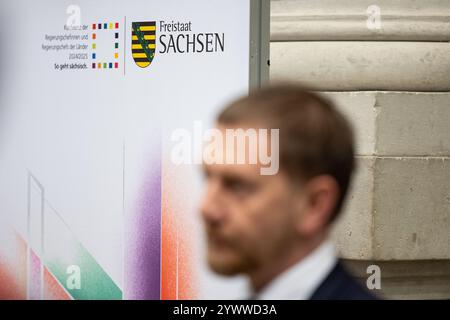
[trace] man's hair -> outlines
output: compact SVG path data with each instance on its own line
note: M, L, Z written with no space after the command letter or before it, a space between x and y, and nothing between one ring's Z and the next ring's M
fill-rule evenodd
M285 84L266 87L234 102L219 114L218 123L223 125L254 124L267 129L279 129L280 169L286 171L292 179L302 181L310 179L316 176L326 174L332 176L336 181L341 191L333 214L330 221L334 220L341 208L347 192L352 172L354 168L354 145L352 128L348 122L341 113L337 111L333 104L317 94L293 84Z

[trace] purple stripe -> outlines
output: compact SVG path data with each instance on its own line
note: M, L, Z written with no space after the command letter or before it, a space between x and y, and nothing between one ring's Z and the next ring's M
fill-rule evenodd
M147 174L138 200L137 212L128 229L130 232L126 240L125 253L125 298L132 300L160 300L160 292L161 270L160 266L161 258L161 164L160 159L149 162L149 174Z
M39 258L30 247L29 252L30 265L29 284L28 282L29 290L29 300L41 300L41 284L42 286L41 279L42 267L40 258Z

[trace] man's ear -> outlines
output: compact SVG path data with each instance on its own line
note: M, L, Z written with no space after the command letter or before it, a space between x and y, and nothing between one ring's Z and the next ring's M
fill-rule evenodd
M331 175L320 175L310 179L303 187L301 191L302 194L301 199L301 209L302 213L297 221L297 230L302 237L312 237L320 233L325 230L334 213L340 194L339 186L336 180Z

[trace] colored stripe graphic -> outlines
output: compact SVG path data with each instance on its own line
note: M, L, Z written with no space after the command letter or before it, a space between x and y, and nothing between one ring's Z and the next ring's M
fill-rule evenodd
M114 282L95 260L79 243L76 242L72 244L75 251L70 263L57 258L46 262L48 269L55 277L55 278L72 297L77 300L90 300L94 299L111 300L118 300L122 299L122 293L121 291ZM69 288L68 283L68 267L72 265L79 266L81 279L81 285L80 289Z
M151 169L146 175L138 201L138 205L136 216L130 220L127 229L125 260L125 293L126 299L141 300L160 300L161 270L161 163L160 156L158 153L154 160L149 162L149 166L145 170Z
M2 246L0 249L8 251L6 252L0 252L0 300L23 300L27 299L27 245L23 238L19 234L6 226L2 226L0 232L0 237L2 237Z
M72 234L67 225L50 205L46 202L45 231L44 237L45 259L45 264L48 270L68 293L76 300L89 300L93 299L112 300L122 299L122 291L88 251ZM73 287L71 280L74 276L79 278L80 287ZM77 268L73 272L73 267Z
M163 209L162 214L162 275L161 300L176 300L195 299L198 293L197 282L197 276L195 272L193 261L194 258L192 234L193 226L189 218L187 218L187 211L190 206L188 179L184 173L182 168L169 165L163 166L163 178L162 183L163 187L162 202Z
M30 299L54 298L95 299L122 299L122 291L84 246L79 242L70 229L68 225L45 197L44 187L30 171L28 178L28 239L29 265L28 275L28 295ZM38 248L37 252L34 248Z
M68 294L57 280L50 272L48 268L44 267L44 299L47 300L70 300L72 299L70 295Z
M29 258L30 259L29 266L29 278L28 282L29 290L29 300L41 300L42 298L41 292L42 288L42 271L43 273L42 267L41 260L34 251L30 247Z

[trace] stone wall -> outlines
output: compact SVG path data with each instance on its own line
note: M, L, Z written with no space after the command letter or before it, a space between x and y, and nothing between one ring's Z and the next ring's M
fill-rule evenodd
M413 0L390 1L326 0L295 1L273 0L271 4L271 81L298 81L319 90L332 99L353 123L356 135L358 167L344 212L333 233L339 252L362 281L368 276L366 269L368 265L375 264L381 267L381 293L388 298L450 298L450 1L444 0L417 1ZM380 11L378 28L373 28L374 14Z

